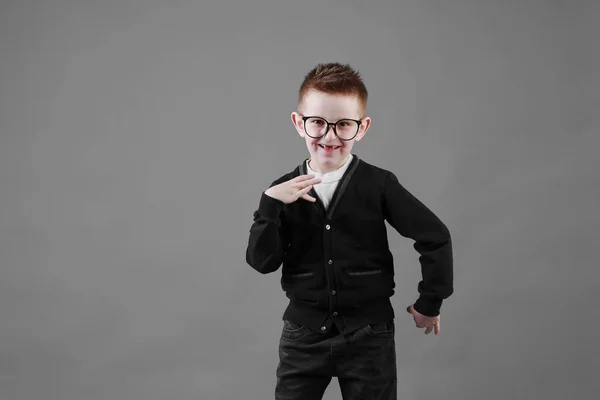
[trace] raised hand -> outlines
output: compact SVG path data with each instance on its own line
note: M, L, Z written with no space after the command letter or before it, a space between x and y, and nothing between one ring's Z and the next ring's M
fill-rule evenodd
M315 175L311 174L304 175L301 175L290 180L271 187L265 191L265 194L271 197L279 200L286 204L292 203L301 198L311 202L317 201L316 199L308 194L308 193L314 185L321 182L321 178L315 178Z

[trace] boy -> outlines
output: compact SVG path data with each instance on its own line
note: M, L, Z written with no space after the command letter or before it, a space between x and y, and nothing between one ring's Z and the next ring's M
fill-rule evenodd
M385 228L385 220L403 236L415 240L414 249L419 252L423 280L418 285L419 298L406 310L412 314L417 327L425 329L425 334L440 332L439 313L442 302L453 293L453 265L450 233L445 225L424 205L403 187L393 173L365 162L352 153L354 143L363 139L371 123L366 111L368 93L358 71L337 62L318 65L306 75L299 92L298 111L291 113L291 119L298 133L305 141L310 157L292 171L275 180L262 195L251 227L246 255L247 263L262 274L272 273L282 265L281 285L290 301L283 315L283 327L279 344L279 361L275 394L276 400L320 400L333 376L337 377L344 400L396 400L395 317L390 298L394 293L394 268Z

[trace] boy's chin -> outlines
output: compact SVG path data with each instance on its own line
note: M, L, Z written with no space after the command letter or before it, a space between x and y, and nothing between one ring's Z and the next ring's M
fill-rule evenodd
M317 151L315 155L314 153L314 158L318 160L320 163L329 165L338 162L340 158L340 154L325 154L318 152Z

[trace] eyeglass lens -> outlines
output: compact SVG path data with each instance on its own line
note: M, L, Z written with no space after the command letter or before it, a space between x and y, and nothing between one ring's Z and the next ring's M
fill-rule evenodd
M305 122L305 126L306 132L309 136L314 137L319 137L324 136L326 132L328 127L328 123L324 119L315 117L310 117ZM350 139L357 133L358 129L358 124L356 121L344 119L337 122L335 126L337 135L342 139Z

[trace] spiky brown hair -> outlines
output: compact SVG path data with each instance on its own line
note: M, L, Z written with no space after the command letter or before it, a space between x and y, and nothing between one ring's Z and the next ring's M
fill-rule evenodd
M359 71L353 68L349 65L336 62L318 63L311 71L307 73L300 87L298 97L298 104L301 104L304 97L309 90L317 90L329 94L350 95L357 96L361 104L361 112L366 115L366 109L368 97L368 92Z

